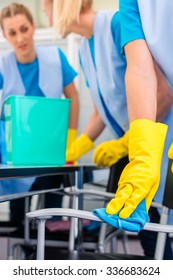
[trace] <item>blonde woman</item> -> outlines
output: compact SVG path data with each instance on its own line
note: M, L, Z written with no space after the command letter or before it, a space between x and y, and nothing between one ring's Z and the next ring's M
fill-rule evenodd
M91 0L54 0L53 10L51 9L52 1L44 1L50 19L53 18L52 14L54 11L54 24L58 29L61 36L65 37L72 32L82 36L79 52L81 65L94 101L95 109L84 132L82 133L67 152L67 158L72 161L76 160L81 156L94 147L94 141L100 134L106 125L112 131L117 139L102 144L97 147L94 153L94 162L99 165L110 166L121 158L128 154L130 162L124 169L120 178L117 191L114 199L109 202L106 208L106 212L102 218L111 223L108 215L118 214L119 219L127 219L139 211L139 215L144 213L142 228L148 219L147 212L158 187L160 179L160 170L162 162L162 173L160 185L156 200L162 201L167 167L168 163L166 149L164 154L163 161L161 161L164 147L167 130L167 125L162 123L157 123L153 121L141 118L137 116L129 123L129 116L127 110L126 90L124 81L126 69L126 59L122 51L121 41L120 18L119 12L111 11L94 11ZM157 108L157 119L166 123L172 122L172 93L167 82L155 63L155 72L157 76L158 105ZM167 138L166 147L168 147L172 141L173 135L172 138ZM140 39L144 41L144 34L140 33ZM157 214L155 214L152 220L158 219ZM143 106L140 107L141 114L143 114ZM129 102L134 105L132 98ZM139 34L135 36L138 38Z

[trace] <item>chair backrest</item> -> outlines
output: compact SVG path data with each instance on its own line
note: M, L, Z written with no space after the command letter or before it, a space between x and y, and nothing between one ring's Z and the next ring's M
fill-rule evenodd
M123 157L123 158L118 161L118 162L111 166L110 171L108 182L107 188L107 192L115 193L118 187L118 182L121 174L124 168L128 163L129 162L128 157Z
M124 168L128 163L129 162L128 157L125 157L121 159L115 164L111 166L113 167L110 168L109 180L108 178L107 192L110 192L115 193L117 189L118 185L118 183L121 173L122 172ZM173 174L171 170L172 162L173 161L169 160L167 175L166 180L164 193L163 202L162 201L163 206L170 208L168 209L173 209Z
M169 209L173 209L173 174L171 170L172 162L170 159L169 161L167 175L165 187L163 201L163 205L169 208Z

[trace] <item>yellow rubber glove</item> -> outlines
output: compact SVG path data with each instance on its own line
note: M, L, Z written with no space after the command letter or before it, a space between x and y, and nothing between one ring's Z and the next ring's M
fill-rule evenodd
M67 141L67 149L70 148L71 144L76 140L77 136L77 131L78 130L74 129L69 128L68 130Z
M66 157L66 161L69 162L74 162L79 158L88 152L92 149L94 148L94 144L92 140L85 134L81 134L72 144L68 150L67 148Z
M76 140L77 136L77 131L78 130L69 128L68 131L67 140L67 144L66 148L67 150L70 149L71 146L74 141ZM66 164L75 164L75 162L71 161L72 162L66 161ZM66 152L67 154L67 151Z
M115 214L120 211L119 216L124 219L129 217L133 212L141 201L145 198L146 206L147 212L151 204L153 198L158 188L160 180L160 173L162 157L164 146L167 130L167 125L153 122L149 120L139 119L134 121L130 124L129 135L129 162L124 169L122 173L118 184L118 188L114 198L108 204L105 211L109 214Z
M113 140L104 142L99 145L96 148L93 155L93 162L99 166L106 166L110 167L114 164L120 159L128 154L128 145L129 131L128 131L124 134L125 135L117 140Z
M173 159L173 143L172 143L168 151L168 157L171 159ZM171 170L173 173L173 165L172 163Z

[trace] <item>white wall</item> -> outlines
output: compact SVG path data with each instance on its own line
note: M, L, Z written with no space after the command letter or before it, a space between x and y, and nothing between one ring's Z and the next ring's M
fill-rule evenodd
M118 7L118 0L94 0L94 8L98 10L101 9L105 9L103 10L109 9L107 10L111 9L114 9Z

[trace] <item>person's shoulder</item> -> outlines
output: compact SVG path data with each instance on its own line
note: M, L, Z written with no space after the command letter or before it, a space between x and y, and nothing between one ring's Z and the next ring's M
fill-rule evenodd
M111 23L111 30L114 42L114 43L119 44L121 39L120 21L120 15L118 11L116 12L115 12L112 18Z
M49 52L49 51L58 49L58 47L54 45L40 45L36 47L37 51L44 51Z
M9 50L5 52L0 58L0 60L2 60L11 56L14 55L14 51L13 50Z
M57 48L57 52L58 51L61 62L64 63L68 64L69 62L67 57L63 50L61 48Z
M3 54L0 58L0 68L2 71L3 65L9 65L7 64L11 63L11 61L15 58L14 53L14 51L12 50L7 50L9 51L5 52L5 54Z
M113 30L117 30L115 29L120 28L120 27L119 12L117 11L113 14L111 22L111 29Z
M57 58L59 61L59 55L58 57L59 52L58 51L58 47L55 45L46 45L41 46L37 46L36 49L37 55L40 57L46 58L46 57L50 59L50 60L55 62L56 60L57 62Z
M66 57L66 56L63 50L62 49L58 47L57 50L61 58L62 57Z

